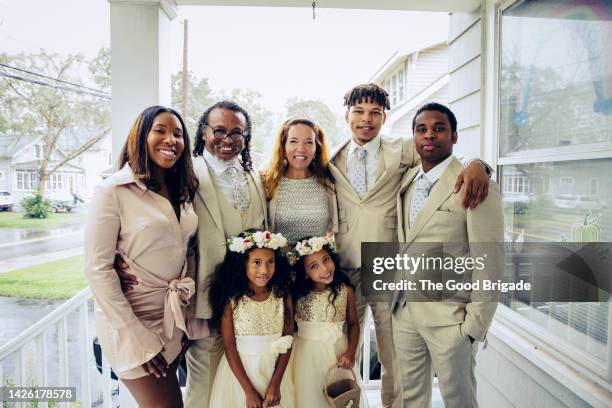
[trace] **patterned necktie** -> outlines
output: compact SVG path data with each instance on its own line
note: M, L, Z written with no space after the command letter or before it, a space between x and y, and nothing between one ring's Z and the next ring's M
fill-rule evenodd
M414 223L416 216L423 207L433 185L426 176L422 174L417 181L416 190L413 195L412 198L409 215L409 221L411 227Z
M228 166L226 170L229 174L231 178L233 186L234 194L234 208L241 211L245 211L249 208L250 200L248 188L248 180L246 180L243 174L238 171L234 166Z
M364 196L367 191L367 177L366 166L367 150L364 148L356 148L355 152L357 159L355 167L355 171L352 182L353 186L360 197Z

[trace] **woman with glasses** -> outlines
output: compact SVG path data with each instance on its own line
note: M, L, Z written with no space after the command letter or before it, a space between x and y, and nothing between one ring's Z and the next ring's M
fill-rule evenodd
M290 119L284 123L278 133L270 162L262 174L262 180L266 189L266 195L269 200L268 207L269 222L271 230L283 234L292 245L302 238L310 236L323 236L328 232L337 232L338 217L335 193L332 177L328 170L329 150L325 133L321 127L309 119Z

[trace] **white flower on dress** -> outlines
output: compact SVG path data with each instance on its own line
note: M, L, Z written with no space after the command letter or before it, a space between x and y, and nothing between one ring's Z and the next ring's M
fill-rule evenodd
M319 336L322 341L335 343L338 339L342 337L343 333L339 325L332 323L323 325L320 329Z
M292 336L286 335L288 336L282 336L275 340L271 343L271 352L276 353L282 354L286 353L288 349L292 346L293 336Z

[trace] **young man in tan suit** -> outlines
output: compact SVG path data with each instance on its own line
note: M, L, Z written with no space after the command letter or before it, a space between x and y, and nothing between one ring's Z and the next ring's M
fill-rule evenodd
M196 317L203 323L213 315L208 301L207 280L217 266L223 259L226 251L225 242L227 238L234 236L247 229L267 229L267 217L265 192L258 173L253 171L250 154L251 120L247 112L241 106L229 101L221 101L208 108L202 115L199 121L194 149L193 166L199 181L199 187L193 205L198 218L198 237L199 261L195 310ZM187 391L185 397L185 408L205 408L209 406L209 399L217 366L223 354L223 346L220 334L212 330L210 336L192 343L187 352Z
M330 170L335 180L339 214L339 224L336 238L342 266L347 272L355 289L360 326L365 328L366 305L371 307L375 325L378 354L382 366L381 373L382 380L381 397L383 407L391 407L399 398L399 381L395 379L398 367L394 362L390 307L389 303L371 302L361 296L361 242L396 242L397 236L396 199L403 173L421 163L412 143L408 138L392 139L379 136L380 130L386 119L386 110L391 109L387 92L376 84L363 84L353 88L345 95L344 103L347 108L345 117L353 136L339 145L330 158ZM477 205L486 195L485 187L488 183L488 177L481 163L476 161L468 166L463 174L457 176L457 191L465 180L465 193L463 197L466 205Z
M437 374L445 408L460 408L477 407L474 370L477 342L483 341L497 306L496 301L478 301L483 292L467 292L465 301L411 302L406 292L397 292L393 304L393 337L401 374L403 407L431 407L432 375ZM446 107L435 103L425 105L418 110L412 125L416 149L421 159L421 166L408 171L403 178L397 200L398 237L400 242L406 242L405 250L410 251L410 245L421 242L470 243L474 248L476 243L503 242L503 220L499 190L495 181L489 181L489 196L475 209L464 209L458 196L453 193L456 177L464 168L452 154L452 149L457 140L455 115ZM487 271L476 270L465 272L465 280L474 281L493 276L501 270L499 252L486 263Z

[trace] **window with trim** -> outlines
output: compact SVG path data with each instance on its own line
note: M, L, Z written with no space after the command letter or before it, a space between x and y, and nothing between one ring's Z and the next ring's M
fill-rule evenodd
M599 224L599 235L593 239L597 242L612 242L612 121L612 54L609 43L612 36L612 3L605 1L524 0L509 3L500 10L499 99L499 125L498 162L507 237L526 241L552 242L579 241L573 234L575 225L587 222ZM612 335L610 303L535 302L523 297L507 299L503 302L518 314L517 319L527 325L535 325L550 338L574 351L564 354L608 382L612 379Z
M397 74L394 74L392 77L392 96L393 106L391 107L395 107L395 104L396 106L398 102L397 95L398 97L397 81Z
M404 98L404 68L402 67L398 73L399 93L399 99L401 102Z

